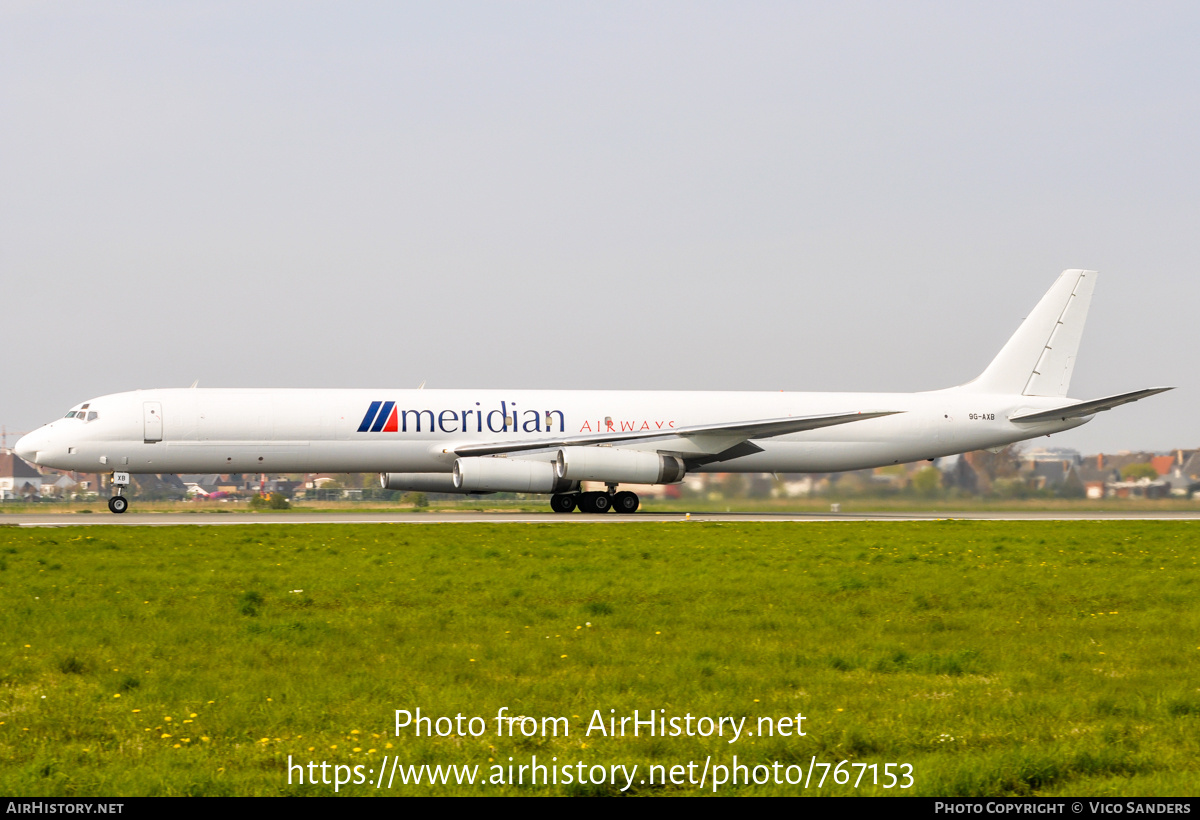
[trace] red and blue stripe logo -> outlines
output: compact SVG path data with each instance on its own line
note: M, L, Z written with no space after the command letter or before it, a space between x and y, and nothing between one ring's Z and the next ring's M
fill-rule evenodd
M372 401L359 427L357 432L398 432L397 414L394 401Z

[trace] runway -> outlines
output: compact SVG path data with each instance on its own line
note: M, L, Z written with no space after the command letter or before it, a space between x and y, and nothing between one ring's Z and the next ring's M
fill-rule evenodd
M843 513L813 512L690 512L615 514L496 512L376 512L182 513L70 514L0 514L0 525L31 527L98 526L213 526L279 524L421 524L512 523L560 524L591 523L621 524L638 523L718 523L889 522L955 520L998 521L1181 521L1200 520L1200 510L1192 511L949 511L923 512L853 512Z

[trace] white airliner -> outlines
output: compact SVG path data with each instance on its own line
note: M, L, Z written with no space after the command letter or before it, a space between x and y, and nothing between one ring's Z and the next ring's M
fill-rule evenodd
M554 511L634 512L639 497L617 485L679 483L687 472L824 472L860 469L941 457L1065 431L1085 423L1098 413L1172 388L1150 388L1087 401L1065 398L1097 273L1069 269L1062 274L983 373L967 385L921 393L860 393L327 389L152 389L106 395L75 406L63 417L23 437L14 449L25 460L60 469L113 474L112 513L123 513L129 505L123 494L131 473L378 472L385 488L446 493L522 492L550 494ZM580 492L580 481L603 482L608 492Z

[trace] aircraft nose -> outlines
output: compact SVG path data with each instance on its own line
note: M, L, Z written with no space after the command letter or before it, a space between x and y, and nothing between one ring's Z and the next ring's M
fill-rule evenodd
M27 462L36 463L39 448L43 437L38 430L24 436L16 442L14 449L16 455Z

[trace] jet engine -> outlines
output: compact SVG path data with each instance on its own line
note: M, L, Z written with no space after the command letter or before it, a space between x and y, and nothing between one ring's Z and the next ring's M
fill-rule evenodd
M656 453L611 447L574 446L561 448L556 455L555 472L559 478L575 481L602 481L606 483L667 484L679 482L685 476L686 466L681 458Z
M381 473L379 477L381 486L385 489L410 492L456 493L461 494L467 492L457 489L454 485L451 473Z
M552 493L568 492L578 488L578 482L560 477L555 473L555 465L549 462L495 457L467 457L456 459L453 470L453 484L457 492L497 492Z

